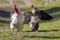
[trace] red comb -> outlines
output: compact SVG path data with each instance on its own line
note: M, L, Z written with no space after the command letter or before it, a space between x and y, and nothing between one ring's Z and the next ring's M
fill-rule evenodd
M16 3L14 6L14 13L15 11L18 15L18 10L16 6Z

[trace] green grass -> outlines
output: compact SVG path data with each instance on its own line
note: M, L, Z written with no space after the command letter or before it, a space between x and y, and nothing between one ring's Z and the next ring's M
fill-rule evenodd
M13 35L11 37L9 33L10 31L8 24L7 24L2 23L2 26L4 24L4 27L1 27L0 30L2 30L4 31L0 33L0 39L5 40L60 40L60 20L55 20L57 21L48 21L40 23L39 30L38 31L40 32L31 32L31 30L29 26L27 25L29 24L25 24L24 27L23 32L19 33L22 35L16 36L18 35ZM16 30L16 28L14 31L15 34Z
M36 4L36 5L39 9L45 10L47 12L54 17L54 19L50 21L40 21L40 24L39 24L39 29L38 29L38 32L31 32L31 29L28 24L24 24L24 29L23 29L23 32L20 33L22 35L17 36L17 35L12 35L12 36L10 36L10 28L9 28L10 19L9 18L7 19L7 18L0 18L0 40L60 40L60 3L59 2L54 2L54 3L52 3L46 6L42 5L42 6L39 5L41 3L39 2L40 0L38 1L37 0L33 0L34 3ZM12 10L9 8L10 7L5 5L5 6L3 6L4 4L2 6L0 6L0 9L2 9L2 10ZM25 7L23 9L26 10L26 11L30 9L30 7ZM14 29L14 33L18 30ZM38 5L37 2L38 2ZM43 1L43 0L42 0ZM3 7L2 6L3 6Z

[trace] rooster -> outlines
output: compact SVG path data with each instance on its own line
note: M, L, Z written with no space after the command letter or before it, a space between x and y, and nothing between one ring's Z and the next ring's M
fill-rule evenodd
M36 9L38 8L33 5L32 6L32 11L31 11L34 15L39 16L37 17L41 20L45 20L44 21L53 19L53 17L51 16L46 12L42 10Z
M29 24L32 30L32 32L37 32L39 27L39 20L37 19L38 18L33 15L32 14L30 20Z
M18 8L16 7L16 3L13 7L13 12L11 14L11 20L10 25L11 33L10 31L11 35L14 28L17 28L17 32L18 30L17 34L19 34L20 30L24 29L23 28L24 18L25 20L23 13L24 12L19 12Z

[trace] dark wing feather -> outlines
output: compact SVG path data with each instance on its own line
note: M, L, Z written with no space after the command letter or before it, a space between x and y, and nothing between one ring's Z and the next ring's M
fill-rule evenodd
M49 14L42 10L38 10L34 13L42 20L49 20L53 19L53 17L49 15Z

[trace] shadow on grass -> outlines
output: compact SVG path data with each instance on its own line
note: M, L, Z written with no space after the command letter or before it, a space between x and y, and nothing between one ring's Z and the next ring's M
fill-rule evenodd
M55 31L60 31L60 30L38 30L38 32L55 32L53 31L57 32Z
M60 11L60 7L55 7L45 10L46 11L49 13L53 13L58 12Z
M60 30L54 29L56 30L38 30L38 32L55 32L60 31ZM27 32L33 32L31 31L24 31Z
M0 23L4 23L9 24L11 22L8 21L0 20Z
M60 38L60 37L56 36L25 36L23 37L32 38L44 38L51 39L55 39Z
M0 17L9 18L10 18L10 12L4 10L0 10Z

